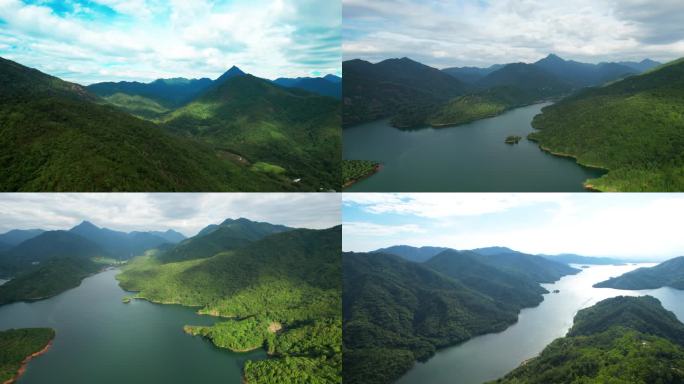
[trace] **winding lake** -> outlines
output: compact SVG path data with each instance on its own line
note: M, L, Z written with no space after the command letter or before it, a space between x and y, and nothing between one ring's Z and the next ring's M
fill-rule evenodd
M520 365L525 360L536 356L554 339L564 336L572 325L574 317L578 310L594 305L597 301L616 296L629 296L650 295L659 299L665 308L675 313L680 320L684 322L684 291L667 288L653 290L628 291L591 287L596 283L643 266L652 266L653 264L618 266L592 266L576 275L566 276L553 284L542 284L550 292L558 288L559 294L551 293L544 295L544 300L539 306L522 310L517 323L500 333L483 335L472 339L462 344L439 351L433 358L424 363L417 363L411 371L396 382L400 384L448 383L471 384L478 384L501 377Z
M56 339L48 352L31 361L26 372L17 383L24 384L65 383L78 384L163 383L167 384L208 383L241 383L242 364L248 359L261 359L267 357L263 350L240 354L216 348L208 341L185 334L182 329L185 324L208 325L215 323L216 318L196 315L193 309L174 305L160 305L138 300L125 304L120 300L128 294L120 288L114 277L119 271L109 270L83 280L80 286L49 299L30 303L16 303L0 307L0 330L25 327L50 327L56 329Z
M453 191L476 192L490 191L517 192L563 192L584 191L582 183L587 179L602 176L603 171L579 166L573 159L557 157L544 152L534 143L524 139L516 145L505 144L504 140L509 135L525 136L534 130L529 123L549 102L515 109L498 116L455 127L437 129L401 130L390 126L388 119L343 129L343 159L376 160L383 165L380 172L349 187L344 191L390 192L446 192Z

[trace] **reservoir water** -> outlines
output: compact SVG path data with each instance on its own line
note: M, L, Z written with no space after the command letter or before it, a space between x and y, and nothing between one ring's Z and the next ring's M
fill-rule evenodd
M68 383L72 384L159 383L171 384L204 383L241 383L242 366L245 360L263 359L267 356L263 350L246 353L234 353L216 348L206 340L185 334L182 329L184 325L209 325L215 323L217 318L197 315L193 309L174 305L160 305L138 300L125 304L120 300L128 294L120 288L114 277L119 271L109 270L84 279L80 286L49 299L30 303L23 302L0 306L0 330L25 327L50 327L56 329L56 337L49 351L30 362L27 371L19 380L20 384Z
M628 291L591 287L596 283L642 266L650 266L654 264L642 264L638 266L631 265L619 266L592 266L576 275L563 277L554 284L542 284L550 292L558 288L559 293L551 293L544 295L544 300L539 306L522 310L518 322L502 332L476 337L462 344L439 351L433 358L424 363L416 363L413 369L397 381L398 384L450 383L469 384L478 384L501 377L520 365L524 361L537 355L554 339L564 336L572 325L574 317L578 310L591 306L601 300L619 295L628 296L650 295L658 298L666 309L675 313L679 320L684 322L684 291L667 288L652 290Z
M529 123L549 102L515 109L498 116L455 127L435 129L403 130L392 127L387 119L343 129L343 159L373 160L382 163L382 169L376 174L349 187L344 191L391 192L448 192L452 191L477 192L489 191L516 192L564 192L583 191L583 181L601 176L605 171L578 166L573 159L554 156L540 150L538 146L524 137L534 130ZM505 144L504 139L510 135L517 135L525 138L516 145Z

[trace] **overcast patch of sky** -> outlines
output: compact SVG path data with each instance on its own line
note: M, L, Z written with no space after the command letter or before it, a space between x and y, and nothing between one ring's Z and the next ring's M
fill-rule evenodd
M575 253L591 256L615 256L643 260L660 260L684 255L684 239L681 235L680 219L684 213L684 194L460 194L346 194L343 198L343 250L348 251L368 251L399 244L418 246L443 246L458 249L470 249L492 246L505 246L528 253L539 254Z
M0 56L10 59L64 79L84 84L102 81L134 80L143 81L174 77L199 78L203 77L216 78L234 64L247 72L265 78L309 76L315 73L341 73L341 4L337 1L307 0L89 0L0 0Z
M359 58L375 62L392 57L408 57L439 68L454 66L484 66L514 62L534 62L553 52L566 59L590 62L640 60L648 58L665 62L684 56L684 4L679 0L573 0L559 1L537 0L494 0L488 1L466 0L453 1L435 0L378 0L371 2L363 0L343 0L343 56L345 60Z
M85 219L99 226L127 232L174 229L190 237L209 224L217 224L228 218L236 219L242 217L255 221L261 221L301 228L322 229L340 225L340 206L341 198L339 194L282 193L142 193L78 193L64 194L42 193L2 193L0 197L0 234L13 229L26 229L37 228L49 230L62 230L71 228Z

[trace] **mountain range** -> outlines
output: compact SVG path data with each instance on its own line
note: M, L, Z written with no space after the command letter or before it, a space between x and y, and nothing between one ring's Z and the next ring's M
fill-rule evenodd
M454 67L438 70L406 58L385 60L374 64L358 59L343 62L344 85L343 92L345 107L343 118L343 127L388 117L392 118L392 124L397 127L409 127L425 125L441 126L456 125L501 113L508 109L550 98L558 98L584 87L598 85L652 69L660 63L652 61L590 64L563 59L551 53L545 58L531 64L521 63L497 64L487 68L465 67ZM453 79L448 80L437 71Z
M285 88L247 74L234 67L216 80L161 79L151 83L101 83L86 87L64 81L0 57L0 134L0 191L244 191L256 190L265 191L327 190L339 188L340 104L338 100L294 88Z
M555 340L536 357L526 361L503 378L490 382L504 384L527 383L531 384L554 383L677 383L684 381L684 326L673 313L664 309L658 300L650 296L637 297L616 297L604 300L591 307L579 311L574 319L574 324L566 336Z
M430 253L438 252L428 259L421 262L409 261L399 256L386 253L344 253L342 260L343 269L344 383L391 383L407 371L415 362L428 360L437 349L462 342L480 334L501 331L515 322L521 309L539 304L543 299L542 294L548 292L539 284L554 281L565 275L579 273L578 269L538 256L525 254L498 247L470 251L440 250L436 248L414 248L403 246L386 248L403 253L405 257L421 261Z
M333 97L337 99L341 99L342 87L342 78L330 74L323 77L309 77L287 78L279 78L272 81L274 83L287 88L297 88L305 90L325 96Z

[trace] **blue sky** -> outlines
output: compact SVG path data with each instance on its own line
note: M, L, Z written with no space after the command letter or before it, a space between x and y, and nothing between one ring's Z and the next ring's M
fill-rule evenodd
M234 64L245 71L264 78L307 76L331 73L340 75L341 68L341 4L337 1L311 0L0 0L0 56L10 59L59 77L84 84L102 81L121 80L151 81L158 78L179 77L217 77Z
M68 229L84 220L88 220L99 226L127 232L131 231L162 230L173 229L181 232L190 237L207 225L221 222L227 218L245 218L296 227L320 229L340 225L340 194L284 193L71 193L67 194L49 193L1 193L0 198L0 234L12 229L24 229L39 228L49 230Z
M684 194L502 194L496 193L474 194L463 193L447 194L379 194L349 193L343 195L343 250L348 251L368 251L393 245L442 246L458 249L470 249L492 246L505 246L521 251L536 254L574 253L592 256L613 256L638 259L659 260L684 255L684 238L681 227L681 218L684 214Z
M343 0L343 56L345 60L359 58L374 62L393 57L407 56L435 67L466 66L483 66L514 62L534 62L553 52L565 58L589 62L653 59L667 61L684 56L684 4L680 0L443 0Z

